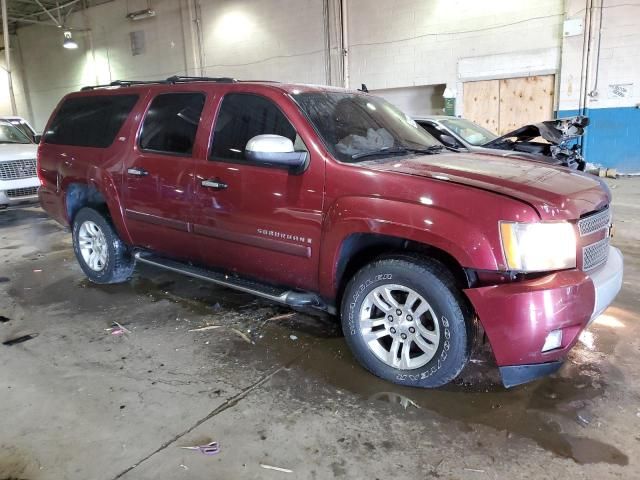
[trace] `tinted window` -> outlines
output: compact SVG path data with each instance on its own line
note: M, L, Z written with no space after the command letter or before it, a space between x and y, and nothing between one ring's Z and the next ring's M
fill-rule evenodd
M472 145L476 145L477 146L482 145L498 138L495 134L472 122L464 119L456 118L450 119L441 120L442 125L456 133L466 141Z
M43 137L44 143L105 148L111 144L137 101L138 95L105 95L100 96L73 97L64 101Z
M291 124L281 111L272 101L260 96L248 94L229 94L223 99L215 126L210 158L214 159L245 160L245 147L249 140L255 136L263 134L271 134L280 135L288 138L293 142L295 150L305 150L304 145Z
M0 144L27 144L32 143L30 138L24 133L19 129L10 123L0 122Z
M200 93L178 93L174 94L163 94L156 97L152 102L145 117L140 138L140 145L142 149L168 153L188 155L192 153L195 138L201 114L205 101L205 95Z

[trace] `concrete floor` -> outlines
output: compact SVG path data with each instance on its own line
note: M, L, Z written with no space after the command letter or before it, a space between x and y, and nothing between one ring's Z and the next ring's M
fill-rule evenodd
M0 479L206 479L445 478L449 479L640 478L640 324L640 179L611 180L617 225L615 242L626 254L624 288L613 306L595 323L558 375L507 392L499 384L489 357L481 352L458 384L434 391L401 388L377 379L355 364L333 319L296 314L277 320L267 320L292 311L251 297L174 274L140 266L130 284L97 287L84 278L73 256L69 235L36 207L0 212L0 278L0 330L0 341L31 333L39 335L25 343L0 348ZM218 440L222 452L210 457L178 447ZM115 320L132 332L116 337L107 331ZM189 329L218 324L223 328L191 333ZM290 469L293 473L263 469L261 464Z

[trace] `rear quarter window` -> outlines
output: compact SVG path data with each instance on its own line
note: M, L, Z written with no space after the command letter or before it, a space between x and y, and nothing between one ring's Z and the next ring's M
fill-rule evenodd
M66 100L59 109L43 137L44 143L77 146L104 148L110 146L139 98L138 95L106 95L102 96L73 97Z

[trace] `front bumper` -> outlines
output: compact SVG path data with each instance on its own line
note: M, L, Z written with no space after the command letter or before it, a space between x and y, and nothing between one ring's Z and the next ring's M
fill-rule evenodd
M39 187L40 183L37 177L12 180L0 181L0 208L26 203L38 203L38 197L37 192L32 195L26 195L12 196L7 192L13 192L21 190L27 190Z
M556 370L566 354L576 343L581 332L610 305L622 286L623 264L622 254L617 248L611 247L607 262L593 273L588 274L579 270L562 271L534 280L497 285L465 290L487 335L506 386L512 386L532 380ZM546 337L552 330L562 330L562 342L559 348L542 352Z

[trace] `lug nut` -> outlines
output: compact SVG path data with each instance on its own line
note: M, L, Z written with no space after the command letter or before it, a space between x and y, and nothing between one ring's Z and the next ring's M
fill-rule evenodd
M408 321L412 321L413 319L414 318L410 315L407 315L406 320Z
M393 322L393 316L391 315L388 316L388 321L391 322Z
M393 335L394 334L396 333L396 329L392 327L391 329L390 327L390 331Z
M401 336L402 339L406 339L407 337L408 336L404 333L402 333Z
M402 313L403 312L399 309L398 310L397 308L396 313L399 317Z
M409 330L409 332L413 334L414 332L415 334L415 329L414 327L410 327Z

